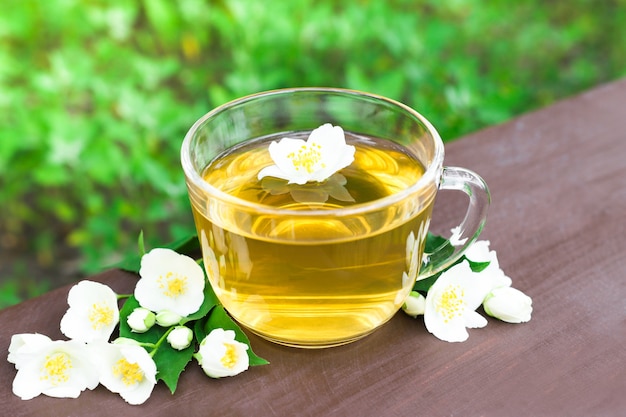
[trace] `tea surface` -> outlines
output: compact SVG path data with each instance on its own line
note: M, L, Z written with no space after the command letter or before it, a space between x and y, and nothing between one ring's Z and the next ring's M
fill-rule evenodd
M329 215L281 217L264 214L237 223L237 213L230 213L227 206L212 211L193 203L193 212L203 248L206 269L213 288L226 309L242 324L262 336L280 343L302 346L328 346L356 339L367 334L386 321L399 309L415 280L423 248L423 240L432 207L432 200L418 205L413 197L385 207L375 212L343 216ZM203 179L224 192L248 201L278 208L287 208L295 213L310 209L329 210L371 202L406 189L423 175L423 166L401 147L390 142L346 134L347 142L356 147L355 161L323 183L297 185L273 178L256 179L259 170L272 163L267 148L270 138L233 149L214 160L205 170Z

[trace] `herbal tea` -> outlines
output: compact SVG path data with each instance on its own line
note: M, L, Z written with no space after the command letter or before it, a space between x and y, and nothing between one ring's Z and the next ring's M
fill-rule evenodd
M286 180L268 177L257 180L258 171L272 163L267 144L286 135L274 136L246 142L227 151L212 161L203 172L204 180L227 194L269 208L244 217L233 207L209 201L203 207L192 198L193 213L203 249L205 267L213 288L223 305L236 320L257 334L276 342L289 345L317 347L346 343L366 335L385 322L399 309L415 280L421 260L424 240L434 200L434 191L419 197L404 198L362 215L359 206L397 193L416 183L424 172L424 167L402 146L389 141L358 136L346 132L346 141L356 149L354 162L321 183L287 184ZM280 215L270 209L289 209L293 216ZM337 215L336 209L354 208L354 213ZM309 131L288 136L306 139Z

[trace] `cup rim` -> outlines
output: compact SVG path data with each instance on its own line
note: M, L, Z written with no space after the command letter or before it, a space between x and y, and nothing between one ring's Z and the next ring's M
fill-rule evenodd
M374 211L381 208L388 207L405 199L419 190L426 188L427 184L434 183L438 189L445 151L443 142L438 132L428 119L412 108L398 101L379 95L352 89L329 87L294 87L263 91L237 98L221 105L206 113L193 124L184 137L181 148L181 164L187 180L210 196L230 205L253 211L258 214L275 215L287 215L291 217L302 217L333 216L342 217ZM434 154L431 162L426 168L420 179L404 190L376 200L340 208L324 209L292 210L287 208L279 208L252 202L229 194L213 186L204 180L194 167L189 150L192 139L200 127L209 119L222 112L246 102L269 96L303 92L339 94L343 95L362 96L375 99L401 108L420 121L429 132L434 142Z

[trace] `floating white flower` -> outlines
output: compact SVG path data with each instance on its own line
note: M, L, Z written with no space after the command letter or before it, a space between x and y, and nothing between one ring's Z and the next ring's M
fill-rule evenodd
M449 342L460 342L466 340L469 335L466 328L476 328L483 327L487 324L487 320L475 311L481 304L487 291L483 282L476 277L477 274L472 271L467 261L463 261L442 273L427 293L424 317L425 324L428 331L440 339Z
M494 289L488 294L483 303L484 310L488 315L510 323L520 323L527 322L531 319L532 307L532 299L522 292L512 287L501 287Z
M139 346L124 343L118 344L107 344L101 343L93 348L99 358L98 365L100 373L100 383L112 392L117 393L129 404L135 405L144 403L150 396L156 383L157 368L154 361L145 349Z
M127 317L127 323L133 332L139 333L143 333L150 329L154 325L156 321L156 317L154 313L147 309L142 307L138 307L133 310Z
M31 399L41 394L53 397L64 398L77 398L84 389L94 389L98 384L98 375L88 345L75 340L65 341L52 341L46 336L35 334L19 334L13 336L9 349L9 362L14 363L18 371L13 382L13 393L24 400Z
M423 315L425 311L425 304L426 300L425 297L416 291L411 291L409 295L406 299L401 309L409 316L415 317L419 315Z
M75 340L87 343L95 341L108 341L119 321L119 310L117 302L117 296L109 286L95 282L86 280L78 283L71 288L68 295L69 308L61 320L60 329L65 336Z
M190 346L191 342L193 338L193 333L191 329L185 326L177 326L167 335L167 340L171 347L177 350L181 350L185 349Z
M269 146L269 154L275 164L264 168L258 174L259 180L267 176L288 180L288 183L304 184L310 181L322 182L341 169L351 164L354 160L355 147L346 144L343 129L339 126L333 126L329 122L313 130L306 141L300 139L284 138L277 142L273 141Z
M205 282L203 270L193 259L169 249L155 248L143 256L139 273L141 277L136 286L134 294L140 305L150 310L159 312L165 310L173 312L181 316L185 317L197 311L200 307L204 299L204 288Z
M198 361L204 371L209 377L218 378L236 375L248 369L249 364L249 360L247 352L248 346L235 340L235 332L231 330L226 330L218 328L211 331L200 344L199 350L194 356Z

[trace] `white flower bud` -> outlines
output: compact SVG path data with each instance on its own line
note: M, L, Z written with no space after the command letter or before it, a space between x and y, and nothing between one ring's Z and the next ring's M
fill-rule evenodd
M132 313L127 317L127 322L133 332L139 333L143 333L150 329L155 323L155 314L151 311L145 308L139 307L134 309Z
M164 310L157 313L156 318L156 323L160 326L164 327L168 327L173 326L179 324L183 317L178 314L171 311Z
M185 349L190 346L193 336L192 330L185 326L177 326L168 334L167 339L168 343L176 350L181 350Z
M402 307L402 310L408 315L413 317L417 317L419 315L423 315L425 310L425 297L416 291L411 291L405 302Z
M139 345L139 342L131 338L121 337L119 337L112 341L114 342L111 343L118 345L125 345L129 346L134 345Z
M518 323L527 322L531 319L532 307L532 299L522 292L512 287L503 287L492 290L483 302L484 311L491 316L510 323Z

